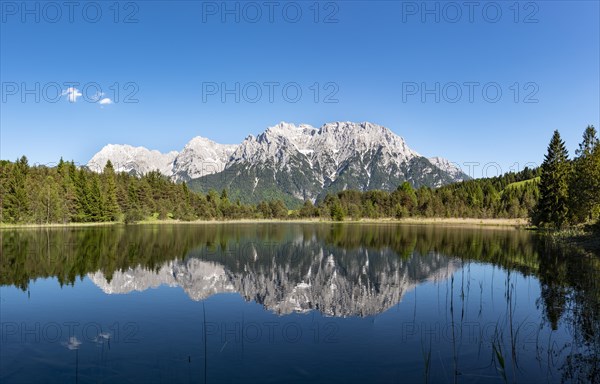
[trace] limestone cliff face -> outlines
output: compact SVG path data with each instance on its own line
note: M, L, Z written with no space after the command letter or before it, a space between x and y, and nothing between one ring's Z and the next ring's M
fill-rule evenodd
M368 122L336 122L323 124L319 129L306 124L297 125L285 122L269 127L257 136L249 135L239 144L220 144L200 136L194 138L179 152L162 153L142 147L112 144L107 145L92 157L86 166L100 173L109 159L116 170L141 175L156 170L177 182L187 182L192 190L207 192L212 189L219 190L227 188L244 202L255 202L272 198L274 192L290 201L314 200L329 193L350 189L363 191L379 189L393 191L404 181L409 181L414 187L425 186L434 187L469 179L456 165L441 157L426 158L408 146L404 139L388 128Z

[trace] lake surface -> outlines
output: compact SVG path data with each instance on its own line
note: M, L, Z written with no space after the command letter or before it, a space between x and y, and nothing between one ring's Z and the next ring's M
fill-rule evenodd
M2 243L0 262L0 313L1 319L0 382L108 383L323 382L600 382L600 259L552 246L531 232L505 229L363 224L203 224L195 225L119 226L0 231Z

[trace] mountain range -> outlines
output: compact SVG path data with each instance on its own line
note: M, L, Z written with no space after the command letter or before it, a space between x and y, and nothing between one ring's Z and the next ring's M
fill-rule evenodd
M385 127L371 123L335 122L325 124L319 128L304 124L297 125L281 122L256 136L250 135L238 145L220 144L203 137L195 137L179 152L163 153L141 147L109 144L93 156L86 166L100 172L109 159L116 170L139 175L155 170L177 182L187 182L191 189L200 192L228 189L231 198L238 198L244 202L255 202L268 199L281 198L288 203L298 203L305 200L315 201L329 193L349 189L364 191L377 189L391 191L403 182L408 181L415 187L425 186L434 187L468 179L467 175L451 162L441 157L426 158L409 147L404 139Z

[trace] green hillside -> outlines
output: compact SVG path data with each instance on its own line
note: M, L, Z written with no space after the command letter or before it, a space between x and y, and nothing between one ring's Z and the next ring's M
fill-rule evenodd
M504 190L513 189L511 188L517 189L525 187L531 184L533 184L538 185L540 181L540 177L538 176L533 178L516 182L511 183L507 185L504 189Z

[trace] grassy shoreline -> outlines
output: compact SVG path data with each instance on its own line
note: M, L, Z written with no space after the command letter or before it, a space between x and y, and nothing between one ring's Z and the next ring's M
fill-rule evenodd
M145 220L132 224L126 225L157 225L182 224L186 225L203 224L250 224L273 223L308 223L329 224L333 223L356 224L403 224L426 225L447 225L485 227L501 227L524 228L529 226L529 220L525 219L489 219L467 218L426 218L410 217L412 218L398 219L387 218L377 219L347 220L340 222L316 218L312 219L247 219L225 220L198 220L194 221L164 220ZM78 223L18 224L0 224L0 229L41 228L84 227L89 227L119 225L124 225L124 222L95 222L93 223Z
M572 228L558 231L552 231L545 234L552 240L550 241L571 247L581 248L580 249L600 256L600 236L596 233L585 230L581 228Z

